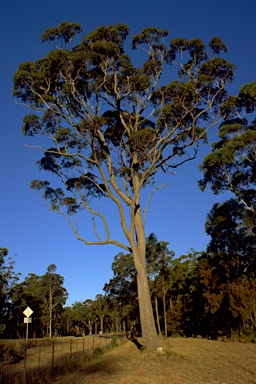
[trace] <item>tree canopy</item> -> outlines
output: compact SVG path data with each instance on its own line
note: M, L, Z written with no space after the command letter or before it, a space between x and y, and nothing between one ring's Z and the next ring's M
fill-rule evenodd
M255 215L256 207L256 191L255 187L256 179L256 119L253 117L256 109L256 82L246 85L241 88L237 97L231 97L222 107L225 112L225 119L221 124L218 132L219 140L212 144L212 150L210 154L205 157L200 167L204 175L202 180L198 183L203 191L208 185L216 195L224 191L230 191L235 197L238 202L242 203L247 210Z
M43 336L47 335L50 337L58 333L58 321L57 319L61 317L63 312L63 306L65 305L68 295L66 290L63 285L64 283L64 278L56 273L56 266L52 264L49 265L45 274L41 276L31 273L21 283L14 285L11 291L12 309L12 320L16 322L15 327L19 337L22 335L23 327L22 315L27 306L31 307L34 313L33 315L34 319L32 326L35 335Z

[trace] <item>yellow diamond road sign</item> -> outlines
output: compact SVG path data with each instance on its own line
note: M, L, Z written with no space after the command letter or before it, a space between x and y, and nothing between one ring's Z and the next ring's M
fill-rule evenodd
M30 307L27 307L23 312L23 313L26 317L30 317L31 316L33 312Z

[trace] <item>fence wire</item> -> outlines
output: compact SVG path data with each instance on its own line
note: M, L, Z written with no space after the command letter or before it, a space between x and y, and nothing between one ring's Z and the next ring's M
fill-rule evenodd
M122 338L126 335L120 334L105 334L103 335L93 335L84 337L72 338L39 339L31 340L23 346L23 351L21 350L18 358L20 362L12 361L12 350L7 351L0 356L0 384L11 384L15 383L28 384L35 382L42 382L38 379L48 376L54 376L64 370L71 370L74 365L81 364L93 356L101 353L105 348L110 348L116 344L117 340ZM15 346L15 341L11 340L14 346ZM20 342L16 341L16 345Z

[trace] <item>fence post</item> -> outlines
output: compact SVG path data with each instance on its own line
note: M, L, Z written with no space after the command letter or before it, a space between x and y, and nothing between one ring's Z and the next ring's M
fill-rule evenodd
M55 345L54 340L52 343L52 370L54 367L54 359Z
M65 362L64 357L64 342L62 342L61 346L62 344L62 364L63 366Z
M5 359L5 354L6 353L2 352L0 363L1 368L0 371L0 383L2 383L3 377L3 367Z
M72 357L72 341L70 338L70 361Z
M41 358L41 344L39 347L39 351L38 366L38 373L40 373Z

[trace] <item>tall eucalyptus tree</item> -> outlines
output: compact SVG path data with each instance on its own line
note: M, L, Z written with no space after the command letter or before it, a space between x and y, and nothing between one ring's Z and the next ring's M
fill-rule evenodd
M44 152L44 156L38 163L41 169L52 172L61 183L52 186L49 181L33 181L31 187L40 191L52 210L57 211L66 217L77 238L87 244L114 244L133 254L134 262L137 272L138 297L140 310L140 319L145 347L154 351L159 345L153 315L147 278L145 255L146 248L145 219L152 194L160 187L152 183L159 170L166 174L173 171L186 162L195 158L200 142L205 141L207 131L215 124L221 122L220 107L227 98L226 86L234 78L234 66L219 56L220 51L228 50L220 38L213 38L207 48L200 39L187 40L179 37L166 44L168 31L150 27L132 37L130 47L138 52L131 55L126 42L130 29L124 24L102 26L82 38L81 42L75 45L77 35L83 31L78 23L63 22L59 27L47 29L42 38L43 42L52 41L56 48L37 61L22 63L14 76L14 94L17 100L31 108L33 112L24 118L23 133L28 136L43 136L44 140L39 140L35 146ZM89 229L84 230L78 225L77 214L81 220L82 212L90 213L95 236L91 238ZM116 237L116 231L110 225L115 214L125 237ZM111 216L105 216L100 204L106 199L111 208ZM46 138L52 143L46 147ZM131 63L134 57L138 66Z

